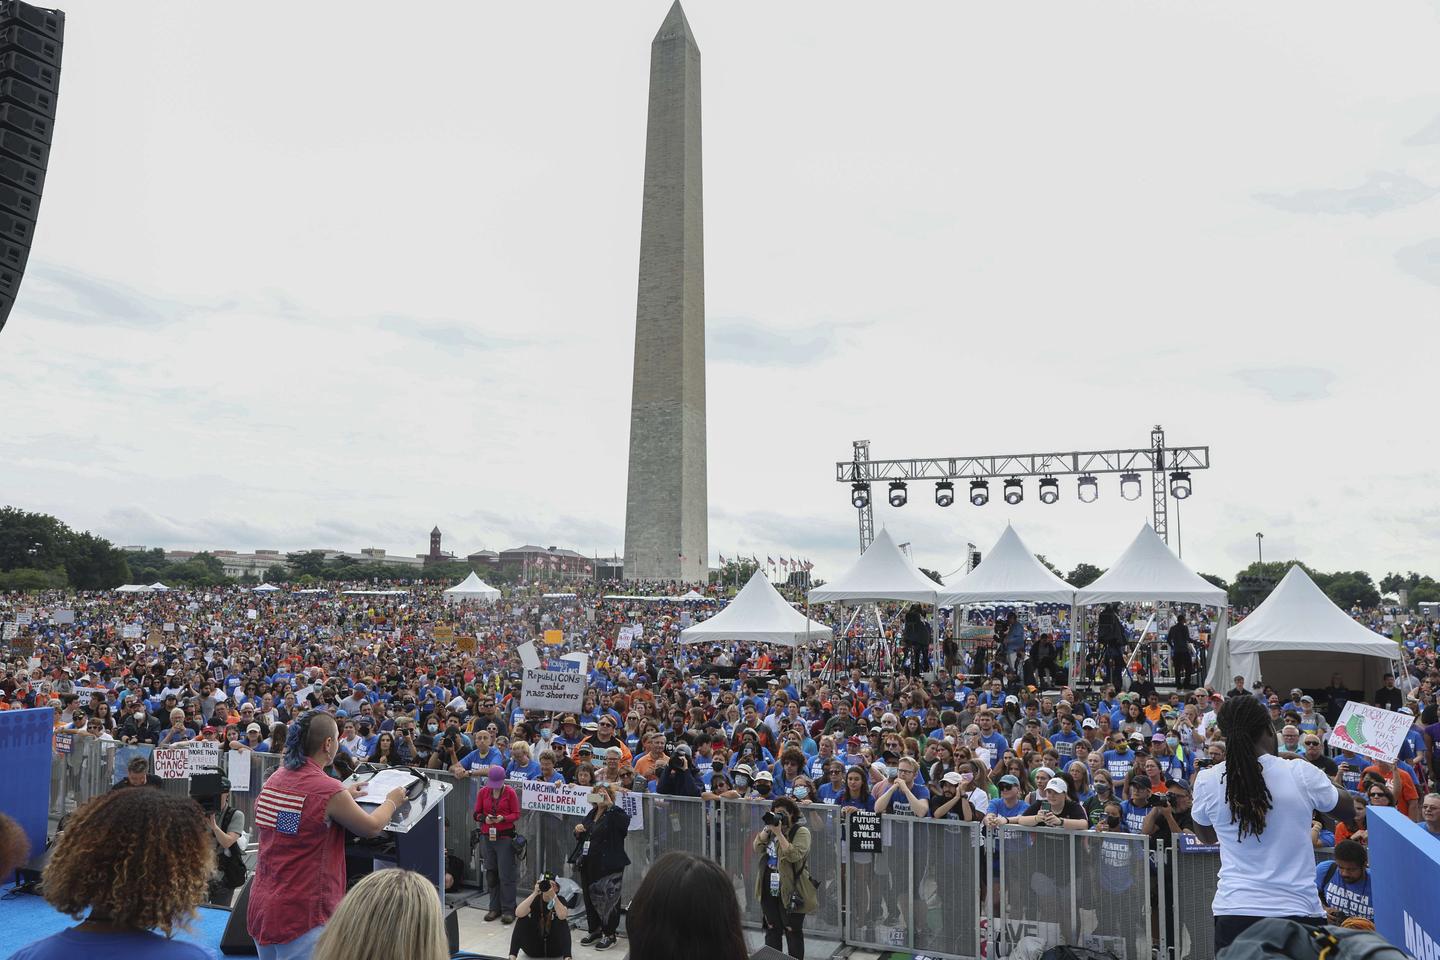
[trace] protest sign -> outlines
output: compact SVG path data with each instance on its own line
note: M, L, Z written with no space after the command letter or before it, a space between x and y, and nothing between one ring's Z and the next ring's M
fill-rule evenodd
M571 816L584 817L592 808L588 798L592 788L582 785L525 780L521 788L521 809ZM617 805L631 815L628 830L633 831L644 829L642 795L623 791L617 798Z
M615 646L616 650L624 650L631 649L632 645L632 637L623 627L621 633L617 638Z
M584 675L578 672L569 672L526 669L524 673L521 696L521 707L525 709L536 709L578 713L583 708L584 694L586 683Z
M580 669L580 663L566 658L561 658L556 660L547 660L545 669L549 670L565 672L578 672Z
M188 771L190 775L216 772L220 770L220 746L219 742L199 741L190 741L184 745L189 755Z
M149 633L146 641L148 646L153 647L163 647L165 642L163 632L152 629Z
M456 638L456 645L459 650L467 652L474 652L477 648L477 638L473 635L465 634Z
M52 616L52 622L58 625L68 625L75 623L75 613L73 609L57 609Z
M29 611L16 612L15 622L22 626L30 626L33 622L33 613Z
M560 669L577 669L582 673L588 675L589 663L589 655L582 652L572 652L561 657L558 663L566 665L558 667ZM572 668L570 664L576 665Z
M175 622L167 622L162 625L162 632L169 633L175 633Z
M190 752L182 747L159 748L153 752L154 773L164 779L182 779L189 776Z
M539 669L542 664L538 655L533 641L527 641L517 647L517 651L524 669Z
M883 851L882 830L882 814L866 812L861 810L852 810L848 818L850 837L850 852L855 853L878 853Z
M543 636L543 642L547 645L559 645L563 643L564 639L563 631L559 630L545 630Z
M139 639L143 634L142 624L138 623L125 623L122 629L122 637L125 639Z
M54 749L57 754L69 754L73 748L74 733L56 733L54 736Z
M232 792L246 792L250 791L251 757L251 752L247 750L229 751L227 767Z
M256 620L258 617L258 610L254 609L247 609L246 614L247 619L252 620Z
M1413 716L1353 701L1347 702L1328 738L1328 742L1331 746L1372 759L1393 762L1414 720Z
M13 621L8 621L3 624L3 640L8 641L16 639L19 634L19 624Z
M644 823L644 805L642 801L642 794L629 791L625 791L617 793L617 806L627 812L630 816L628 831L634 831L643 829Z
M436 624L432 631L432 635L435 640L447 641L453 639L455 635L454 628L448 624Z

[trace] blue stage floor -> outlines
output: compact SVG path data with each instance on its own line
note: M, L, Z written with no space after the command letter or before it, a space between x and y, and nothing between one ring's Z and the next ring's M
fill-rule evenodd
M0 900L0 929L8 946L4 957L24 946L74 925L78 922L55 910L41 896L21 895ZM230 916L230 911L200 907L189 932L181 931L176 933L176 938L205 947L218 960L224 956L218 951L222 935ZM11 885L0 886L0 896L8 895L13 889Z

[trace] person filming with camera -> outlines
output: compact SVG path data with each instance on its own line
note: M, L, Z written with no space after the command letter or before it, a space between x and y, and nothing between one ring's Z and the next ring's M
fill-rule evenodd
M794 958L804 958L803 921L818 905L816 886L808 870L808 856L811 845L811 832L801 823L799 805L790 797L780 797L772 801L770 810L763 816L764 826L753 840L754 849L763 853L756 881L756 892L761 902L766 944L773 949L781 949L783 935L786 951Z
M571 936L568 921L569 910L565 902L561 899L559 885L554 875L546 873L537 880L531 894L517 904L515 912L516 919L508 952L509 960L517 960L521 950L529 958L560 958L570 960L572 955Z
M667 764L663 767L656 765L658 773L656 792L661 795L674 796L700 797L705 790L705 786L694 764L691 746L682 742L673 748Z

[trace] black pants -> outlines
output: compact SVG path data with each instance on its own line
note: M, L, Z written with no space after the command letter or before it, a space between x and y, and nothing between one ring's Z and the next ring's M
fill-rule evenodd
M1173 671L1178 685L1182 687L1193 687L1194 671L1194 661L1187 656L1183 659L1178 656L1172 656Z
M770 894L767 888L761 902L766 945L773 949L780 950L782 945L782 932L785 943L785 950L792 958L804 958L804 941L803 930L804 914L783 911L779 898Z
M1268 918L1258 916L1225 915L1214 917L1214 947L1217 953L1222 949L1228 946L1241 934L1251 926L1260 921ZM1309 926L1323 926L1327 919L1322 916L1289 916L1282 918Z
M613 937L617 932L621 912L618 904L608 917L601 917L598 910L591 897L590 884L606 875L593 875L582 866L580 873L584 904L586 909L587 932L592 935L599 933Z
M508 954L518 957L522 949L526 956L534 958L564 958L572 955L571 935L568 923L551 917L547 932L542 934L540 924L534 912L516 920L513 930ZM537 899L535 909L539 911L540 905Z

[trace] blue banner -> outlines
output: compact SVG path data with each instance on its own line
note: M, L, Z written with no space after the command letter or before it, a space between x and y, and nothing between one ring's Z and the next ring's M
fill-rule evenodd
M52 738L54 711L49 707L35 709L0 711L0 757L4 758L5 775L0 778L0 809L19 823L29 840L32 859L45 849L48 827L49 794L52 762ZM1 883L11 878L0 878Z
M1372 882L1372 898L1377 932L1418 960L1440 959L1440 912L1436 906L1436 891L1440 889L1440 839L1392 808L1372 807L1367 814Z

